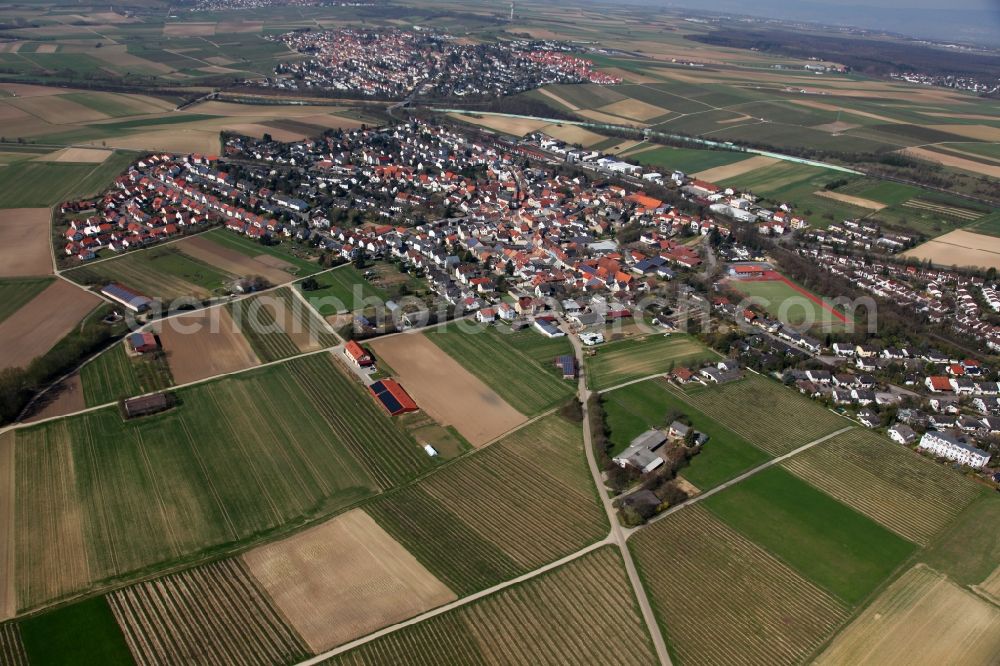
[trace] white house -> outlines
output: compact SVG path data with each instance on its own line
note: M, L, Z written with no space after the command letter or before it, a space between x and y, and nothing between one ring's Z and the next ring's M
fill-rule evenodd
M960 441L954 436L944 432L928 431L920 440L919 447L937 456L946 458L976 469L980 469L989 463L990 456L987 452Z
M916 440L917 435L907 424L897 423L888 429L888 436L895 442L906 445L911 443Z

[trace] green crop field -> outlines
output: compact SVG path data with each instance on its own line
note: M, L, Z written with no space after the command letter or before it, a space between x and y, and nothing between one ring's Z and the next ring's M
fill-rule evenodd
M649 664L655 662L655 654L624 571L620 555L610 546L583 556L552 571L459 608L384 636L323 662L332 666L376 666L389 663L419 666L452 666L509 663L541 665L574 664Z
M128 665L135 663L107 602L102 596L89 599L20 621L20 628L25 650L30 664L58 664L66 666L86 666L99 664L111 666Z
M169 367L164 356L160 353L148 353L134 358L128 355L124 344L116 344L83 367L79 373L87 406L101 405L116 401L121 398L140 395L170 387L173 383Z
M708 435L710 439L682 471L681 475L701 490L706 490L766 461L771 457L738 435L683 401L666 389L667 385L664 380L649 380L603 394L604 407L611 432L610 437L614 445L612 456L626 448L633 438L652 427L665 427L665 415L672 409L688 417L695 429Z
M819 438L851 425L848 421L796 392L774 381L753 373L748 373L744 379L718 386L685 390L671 388L675 395L771 455L782 455Z
M552 414L521 429L485 449L450 464L415 485L392 493L366 506L371 515L433 573L459 594L467 594L506 580L568 554L602 537L608 527L585 463L580 427Z
M161 298L168 301L185 297L203 299L217 293L236 277L188 255L170 245L125 253L119 257L115 257L66 271L65 275L76 282L87 285L101 285L112 281L119 282L148 296Z
M359 309L363 306L362 300L374 299L382 303L388 297L383 290L373 286L366 280L361 272L352 265L346 265L316 277L320 289L302 292L323 317Z
M561 379L556 373L552 365L555 355L573 353L567 340L551 342L533 329L516 333L502 332L496 326L476 326L474 330L469 330L469 324L440 327L424 335L494 390L515 409L529 416L540 413L563 402L575 393L575 383Z
M790 285L781 280L729 280L728 286L753 300L752 303L762 308L769 314L784 323L795 327L806 326L823 331L843 331L846 324L829 309L798 291Z
M914 545L779 467L771 467L705 500L703 504L719 518L786 562L806 577L851 605L861 601L884 581L916 549Z
M1000 496L994 493L984 493L961 513L950 524L920 556L921 561L946 574L961 585L970 586L981 584L1000 566L1000 542L994 529L983 527L1000 525Z
M803 663L846 618L849 610L842 602L815 585L779 559L719 520L697 504L674 514L637 533L628 543L673 656L682 663L696 666L729 663L793 665Z
M693 338L683 334L660 335L654 334L643 338L626 340L604 344L597 348L597 355L586 360L588 386L595 389L603 389L649 375L665 373L676 367L698 364L719 357L716 353L702 345Z
M106 580L185 559L205 550L260 535L305 518L327 516L400 481L425 471L435 464L327 354L312 356L177 391L180 404L167 413L123 422L115 407L19 430L16 437L18 590L19 608L28 608Z
M911 541L925 545L952 522L965 507L983 492L980 487L946 467L937 464L869 430L856 429L840 435L784 462L784 467L813 485Z
M52 278L15 278L13 279L0 279L0 323L7 318L40 293L52 282Z
M336 345L339 341L335 335L327 330L326 323L320 320L309 307L294 295L288 286L280 289L231 303L227 307L257 355L264 362L275 361L302 353Z
M319 271L319 265L305 254L305 250L299 249L289 239L283 239L276 245L266 245L224 229L213 229L205 233L205 237L220 245L250 257L256 257L262 254L269 255L289 263L296 269L295 276L300 277L305 277ZM290 273L289 278L293 277Z
M678 170L691 174L716 167L736 163L749 158L746 153L716 150L704 150L668 147L662 147L640 152L629 159L645 166L661 168L667 170L665 175L669 177L669 171Z

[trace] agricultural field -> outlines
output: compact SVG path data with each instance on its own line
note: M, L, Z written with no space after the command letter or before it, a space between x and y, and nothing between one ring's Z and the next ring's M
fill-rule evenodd
M918 663L944 663L978 665L996 664L1000 657L1000 609L950 581L945 576L919 563L908 571L888 588L830 644L814 663L819 665L847 663L886 666L901 666Z
M102 597L95 597L79 602L23 620L19 623L23 644L30 664L106 664L110 666L129 665L133 663L123 635L115 620L107 601Z
M230 232L222 230L212 230L205 233L181 239L175 244L176 248L192 258L214 267L219 271L243 278L262 277L272 284L285 284L304 268L279 257L263 252L263 246L252 244L225 244L225 241L241 240Z
M46 208L21 208L0 210L0 277L44 276L52 274L52 261L50 239L50 227L51 211Z
M38 162L20 162L15 169L0 168L0 208L22 208L45 207L70 199L96 194L108 185L116 176L127 168L137 156L135 152L117 152L102 163Z
M479 664L499 665L513 663L548 665L579 663L649 664L655 662L655 654L623 570L621 558L614 549L606 546L540 576L422 622L408 626L323 662L332 666L374 666L387 663L425 666Z
M0 322L6 319L44 290L52 282L52 278L27 278L25 279L0 279Z
M667 426L666 415L673 410L686 416L695 429L708 435L710 439L680 473L687 480L700 490L707 490L748 470L767 461L769 456L736 434L683 401L667 388L665 381L657 379L645 381L602 394L611 440L614 445L611 455L615 455L626 448L633 438L650 428L661 428Z
M604 344L596 349L598 355L586 359L586 366L588 385L594 389L603 389L646 376L665 373L676 367L699 364L717 357L716 353L703 346L690 336L679 334L658 335L654 334L640 339L626 340Z
M188 314L171 317L156 324L155 331L159 337L170 373L177 384L183 384L247 369L261 364L255 353L232 319L226 307L212 307Z
M313 653L321 652L456 599L456 595L421 564L361 509L355 509L288 538L253 549L240 557L247 570Z
M955 230L922 244L903 253L902 257L926 260L937 266L948 267L955 266L985 269L992 268L1000 268L1000 238L963 230Z
M28 666L27 656L24 649L21 639L19 626L15 622L11 622L4 624L0 624L0 662L14 666Z
M777 279L728 280L728 286L745 296L752 299L752 303L761 307L780 321L790 326L820 330L826 332L843 331L849 324L848 318L828 301L782 277Z
M288 286L280 289L230 303L226 306L232 317L260 360L265 363L334 346L340 341L328 328L328 324L316 316L307 303L301 299Z
M1000 560L1000 543L991 530L984 530L983 525L995 525L1000 518L1000 497L987 492L967 507L937 538L931 545L920 554L920 560L932 568L945 574L952 580L963 586L973 587L981 585L996 573Z
M327 515L424 471L434 464L329 357L321 354L177 391L181 404L165 414L124 422L114 407L16 431L17 502L16 509L18 608L25 609L133 572L184 559L215 546L234 543L310 517Z
M320 288L307 291L303 289L302 293L322 317L354 311L363 307L365 299L380 303L385 302L387 295L382 289L372 286L362 273L352 265L345 265L334 270L320 274L316 279ZM300 282L296 287L301 288Z
M726 166L739 163L747 160L748 156L744 153L717 150L704 150L659 146L655 144L629 153L626 159L636 162L644 166L654 167L663 170L664 175L668 177L672 171L677 170L689 174L693 174L722 166Z
M120 256L91 263L66 271L65 275L79 284L102 286L110 282L118 282L152 298L160 298L167 302L185 298L205 299L223 293L223 288L235 279L235 275L219 269L178 249L178 242L162 246L133 251Z
M394 335L374 340L368 345L382 366L382 372L390 372L412 396L420 408L442 425L452 427L474 446L482 446L524 422L528 418L505 401L499 393L433 342L428 335L418 333Z
M231 558L121 589L107 596L107 600L120 627L136 664L140 666L165 666L177 663L178 658L202 662L242 664L267 663L290 663L306 656L308 651L302 640L281 615L239 558Z
M517 431L472 456L461 459L412 486L390 493L365 507L375 520L433 573L461 597L526 572L590 544L602 536L608 527L585 463L580 427L552 414Z
M88 407L110 403L125 397L130 397L165 389L173 384L169 366L163 354L159 352L149 353L133 357L128 354L124 344L117 344L112 347L81 368L80 375L84 393L85 402Z
M715 516L771 552L812 581L848 604L856 604L877 588L890 573L915 551L915 546L866 517L823 493L779 467L770 467L707 499L703 503Z
M696 504L676 513L640 531L628 542L674 658L687 665L734 663L766 665L803 663L849 614L846 604L810 581L794 569Z
M707 416L715 420L767 453L776 456L791 452L801 446L851 425L851 423L796 392L774 381L753 373L749 373L743 379L720 386L682 390L671 387L675 395Z
M946 467L934 463L869 430L855 429L824 442L786 461L782 465L794 474L910 541L926 545L958 516L966 506L982 494L982 489Z
M561 379L555 372L553 362L556 356L573 352L568 341L550 342L536 331L527 329L516 333L494 326L474 326L464 322L436 328L424 335L490 387L515 409L528 416L536 415L562 403L575 393L575 383Z
M282 240L278 245L265 245L225 229L213 229L198 237L211 241L214 246L219 246L281 271L280 275L284 279L272 279L272 283L279 284L310 275L320 270L314 256L303 249L297 247L289 240ZM236 260L235 256L221 252L212 246L205 248L217 255ZM212 265L218 265L214 260ZM253 275L262 273L249 273Z

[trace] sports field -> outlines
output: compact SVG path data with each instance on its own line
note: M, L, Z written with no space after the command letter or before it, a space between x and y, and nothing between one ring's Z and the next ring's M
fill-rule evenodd
M693 338L683 334L651 335L643 338L619 341L602 345L597 348L597 355L586 360L588 385L594 389L603 389L646 376L665 373L676 367L693 365L719 357L716 353L702 345Z
M628 446L632 439L651 427L662 428L668 425L665 418L668 412L675 410L688 418L695 429L709 436L709 441L680 473L687 480L701 490L707 490L769 459L768 455L739 436L677 397L674 393L667 390L665 380L657 379L642 382L602 394L613 447L612 454L616 454Z
M955 664L986 666L1000 661L1000 609L970 592L959 587L942 575L919 563L891 585L842 633L838 636L816 661L818 665L847 664L879 666L908 666L914 664Z
M784 562L721 521L697 504L674 514L639 532L629 543L672 653L683 664L701 665L735 663L762 665L802 663L834 630L848 614L845 604L807 579Z
M127 353L124 344L116 344L83 367L80 372L86 405L93 406L110 403L125 397L131 397L167 388L173 384L169 366L161 353L152 353L131 357Z
M751 299L753 304L759 306L783 323L796 327L811 328L815 327L823 331L839 331L844 329L848 320L845 315L820 297L773 271L769 271L765 279L727 280L727 285Z
M915 550L914 545L778 467L771 467L705 500L703 505L720 519L778 557L815 583L848 604L856 604L882 583L893 570Z
M415 485L390 493L365 507L378 523L460 597L501 582L565 555L602 537L608 526L584 461L581 428L554 414L529 425L470 457L456 462Z
M472 603L394 632L337 656L325 663L338 666L375 666L388 663L428 666L478 664L500 665L517 663L546 665L579 664L620 664L624 666L654 663L655 655L623 570L621 558L613 548L605 547L545 574Z
M249 664L254 663L290 663L306 656L308 651L302 640L282 617L239 558L231 558L125 588L108 595L107 599L136 663L141 666L167 666L175 663L179 655L190 655L200 661L215 663Z
M670 387L676 396L725 426L762 450L774 456L785 454L803 445L851 425L851 422L827 410L816 403L777 382L753 373L748 373L743 379L720 386L683 390Z
M561 379L556 373L553 362L557 355L573 353L568 340L546 338L536 331L529 329L514 333L491 326L472 326L465 322L434 329L424 335L489 386L515 409L530 417L566 401L575 391L575 383Z
M786 469L907 539L925 545L955 519L967 505L982 494L981 488L946 467L934 463L869 430L855 429L838 436L782 463Z
M18 431L16 440L18 588L19 608L28 608L116 576L182 559L211 547L235 542L305 517L329 514L428 468L433 463L328 356L313 356L178 391L181 404L168 413L123 423L115 407Z

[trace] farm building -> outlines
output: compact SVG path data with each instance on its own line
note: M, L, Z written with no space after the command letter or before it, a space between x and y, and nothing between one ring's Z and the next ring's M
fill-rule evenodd
M369 388L372 394L379 401L389 414L394 416L418 410L417 405L399 383L391 379L385 379L373 383Z
M128 399L124 401L124 410L127 417L132 418L152 414L163 411L169 408L170 404L167 393L157 393L150 395Z
M660 430L650 430L634 438L628 447L612 461L623 469L630 465L645 473L649 472L663 464L663 459L654 452L666 442L667 436Z
M545 336L550 338L561 337L565 335L555 324L553 321L546 319L536 319L534 323L535 328Z
M561 370L563 378L570 380L575 379L577 375L576 360L574 356L570 355L561 355L556 358L555 364Z
M135 312L142 312L149 309L153 300L141 294L118 283L110 283L101 289L100 293L109 298Z
M345 344L344 353L353 363L359 367L367 367L373 365L374 361L372 357L361 345L351 339Z
M128 345L133 352L139 354L154 352L160 348L155 335L149 332L137 332L131 334L128 338Z

